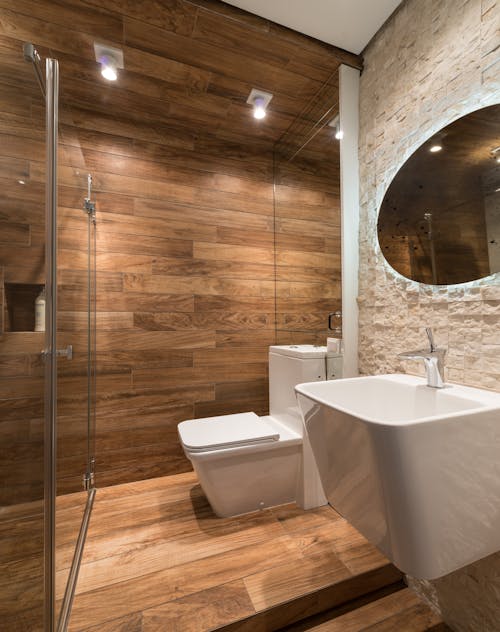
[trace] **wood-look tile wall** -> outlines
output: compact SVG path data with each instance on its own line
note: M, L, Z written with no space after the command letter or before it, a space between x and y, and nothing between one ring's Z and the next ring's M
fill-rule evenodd
M275 211L276 241L275 245L276 267L276 339L278 344L301 343L326 344L326 336L335 335L328 331L328 313L341 310L341 265L339 167L339 146L329 128L297 156L291 160L286 157L275 158ZM295 242L291 248L288 242L293 234ZM341 325L337 318L335 325Z
M92 173L97 211L97 429L96 434L97 482L100 486L189 470L177 440L176 425L183 419L252 410L264 414L267 409L267 346L274 343L324 341L328 313L340 306L340 265L338 168L331 171L307 161L282 170L274 191L273 146L342 60L357 65L355 57L218 2L208 0L129 3L117 0L103 4L93 0L50 1L0 0L0 46L8 53L0 63L3 111L0 122L7 165L0 173L6 198L0 221L31 226L31 240L20 268L1 261L7 273L31 282L43 253L43 241L34 219L34 193L43 188L42 133L34 130L29 117L42 115L41 103L28 100L18 73L23 63L19 43L27 39L61 62L61 82L59 194L59 315L60 345L73 344L76 353L73 362L60 361L59 442L60 492L79 489L85 460L86 396L86 219L82 210L87 173ZM16 381L15 367L38 348L33 335L4 335L1 354L7 355L9 384L20 391L0 404L13 417L12 433L34 415L35 400L25 393L42 374ZM95 39L123 48L126 68L113 86L100 79L92 45ZM244 100L253 85L275 93L266 120L257 124ZM13 165L29 173L29 186L16 189ZM12 99L25 104L25 113L11 112Z
M2 41L0 45L0 270L1 293L0 384L0 506L42 497L43 485L43 404L44 386L40 353L44 345L44 333L34 332L34 300L41 287L44 276L44 186L30 182L30 164L44 160L43 118L38 115L42 104L42 97L31 68L24 63L17 47L18 64L12 57L10 46ZM33 539L41 530L33 526Z

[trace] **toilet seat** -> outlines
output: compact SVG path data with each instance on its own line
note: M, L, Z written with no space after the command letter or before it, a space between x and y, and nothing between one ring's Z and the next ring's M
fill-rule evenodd
M184 448L190 453L203 452L276 442L281 438L279 432L267 422L252 412L247 412L208 418L183 421L178 424L178 432Z

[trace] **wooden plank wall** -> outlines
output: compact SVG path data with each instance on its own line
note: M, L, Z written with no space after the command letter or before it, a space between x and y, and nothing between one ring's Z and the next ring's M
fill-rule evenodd
M328 313L341 310L341 268L339 144L331 128L325 128L295 157L275 155L276 297L276 340L278 344L302 343L325 344L327 335L335 335L328 331ZM300 248L290 251L286 243L290 233L301 234ZM335 326L342 324L336 319Z
M176 426L183 419L252 410L267 412L267 346L273 343L324 341L327 315L340 305L339 207L338 174L308 160L283 169L273 198L273 146L342 60L357 65L358 58L218 2L207 0L128 3L124 0L102 3L92 0L50 1L0 0L1 93L2 171L2 222L30 225L31 242L23 247L22 265L9 247L1 251L5 273L33 283L36 270L39 278L43 239L34 216L44 180L42 135L30 117L42 117L41 103L26 96L27 73L18 78L24 63L19 55L21 41L29 40L60 61L62 98L60 115L59 234L60 346L74 344L75 360L60 363L59 491L79 490L85 461L86 395L86 220L81 210L88 172L92 173L97 204L97 362L98 374L96 450L98 486L181 472L191 469L177 441ZM0 403L9 414L19 405L24 421L35 414L34 381L42 379L6 369L11 398ZM110 42L124 50L126 68L113 86L101 79L93 55L93 40ZM39 348L38 334L4 334L0 351L16 364ZM254 85L275 93L268 116L262 124L254 121L244 100ZM30 185L20 189L12 165L27 171ZM25 109L12 112L14 101Z
M44 345L44 333L11 331L17 325L24 328L26 323L11 323L14 312L9 284L17 284L21 290L24 284L43 283L44 273L44 186L30 181L30 169L32 162L39 163L44 160L44 141L43 118L37 114L41 112L42 98L31 67L23 62L17 46L18 64L2 41L0 45L0 251L0 277L2 281L2 331L7 330L0 339L0 506L25 502L43 497L43 411L44 381L40 353ZM39 537L40 529L34 525L31 535L35 539ZM30 308L34 316L34 300Z

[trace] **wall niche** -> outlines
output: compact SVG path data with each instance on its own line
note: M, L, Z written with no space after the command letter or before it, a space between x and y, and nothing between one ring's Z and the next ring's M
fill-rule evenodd
M31 332L35 331L35 301L42 290L44 286L40 284L16 283L4 283L3 328L3 332Z

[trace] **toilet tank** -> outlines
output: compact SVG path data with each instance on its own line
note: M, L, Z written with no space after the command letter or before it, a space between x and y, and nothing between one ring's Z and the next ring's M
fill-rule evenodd
M290 413L291 408L297 409L297 403L294 389L295 385L306 382L326 380L326 359L327 351L326 346L302 345L284 345L282 346L269 346L269 389L270 411L271 416Z
M327 346L301 345L286 345L282 346L269 346L269 384L270 416L278 422L302 437L302 457L296 497L297 505L305 510L328 504L325 496L313 454L307 437L304 433L304 426L295 393L295 386L300 383L326 380L342 377L342 354L327 353Z

